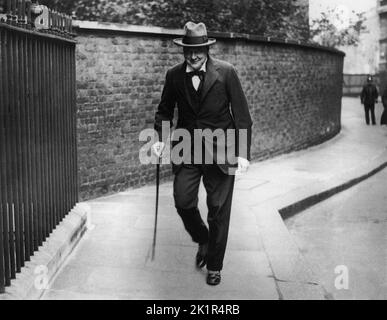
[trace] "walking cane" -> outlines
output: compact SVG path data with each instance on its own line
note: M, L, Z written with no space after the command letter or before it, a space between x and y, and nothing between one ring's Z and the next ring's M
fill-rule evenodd
M156 170L156 198L155 213L154 232L153 236L152 253L152 259L151 259L153 262L155 255L156 238L157 230L157 226L158 210L159 190L159 185L160 165L160 158L158 155L157 159Z

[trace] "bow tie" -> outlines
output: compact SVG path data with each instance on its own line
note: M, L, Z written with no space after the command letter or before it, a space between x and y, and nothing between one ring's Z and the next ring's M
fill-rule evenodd
M205 72L201 70L199 71L200 70L196 70L194 71L188 72L187 75L188 75L192 78L194 76L198 76L200 79L202 81L204 77L205 73Z

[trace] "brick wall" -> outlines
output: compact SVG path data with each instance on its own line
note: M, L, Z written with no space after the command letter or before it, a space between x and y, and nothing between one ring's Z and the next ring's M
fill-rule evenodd
M155 166L140 165L138 152L143 143L138 142L138 134L143 129L153 127L154 114L158 104L167 69L182 60L182 49L173 45L171 40L181 31L85 23L76 29L78 34L77 57L78 150L81 199L86 199L155 181ZM217 34L218 41L210 51L212 56L228 61L235 65L248 100L253 121L252 157L257 160L318 144L334 136L340 129L343 55L338 51L293 43L273 42L256 37L234 38L229 34ZM170 175L170 168L166 165L162 170L162 177L167 180Z

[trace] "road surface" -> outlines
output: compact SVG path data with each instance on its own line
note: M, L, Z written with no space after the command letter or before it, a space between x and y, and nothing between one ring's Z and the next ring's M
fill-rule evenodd
M309 261L326 288L332 294L335 299L387 299L387 169L385 169L361 183L307 210L285 220L287 226L305 257Z

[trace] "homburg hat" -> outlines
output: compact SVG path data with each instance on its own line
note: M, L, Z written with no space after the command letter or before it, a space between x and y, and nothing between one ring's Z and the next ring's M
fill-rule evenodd
M190 21L185 24L184 29L184 34L183 38L179 38L172 40L176 45L186 47L195 47L208 46L213 44L217 41L212 38L208 38L207 34L207 30L205 24L201 22L197 24Z

